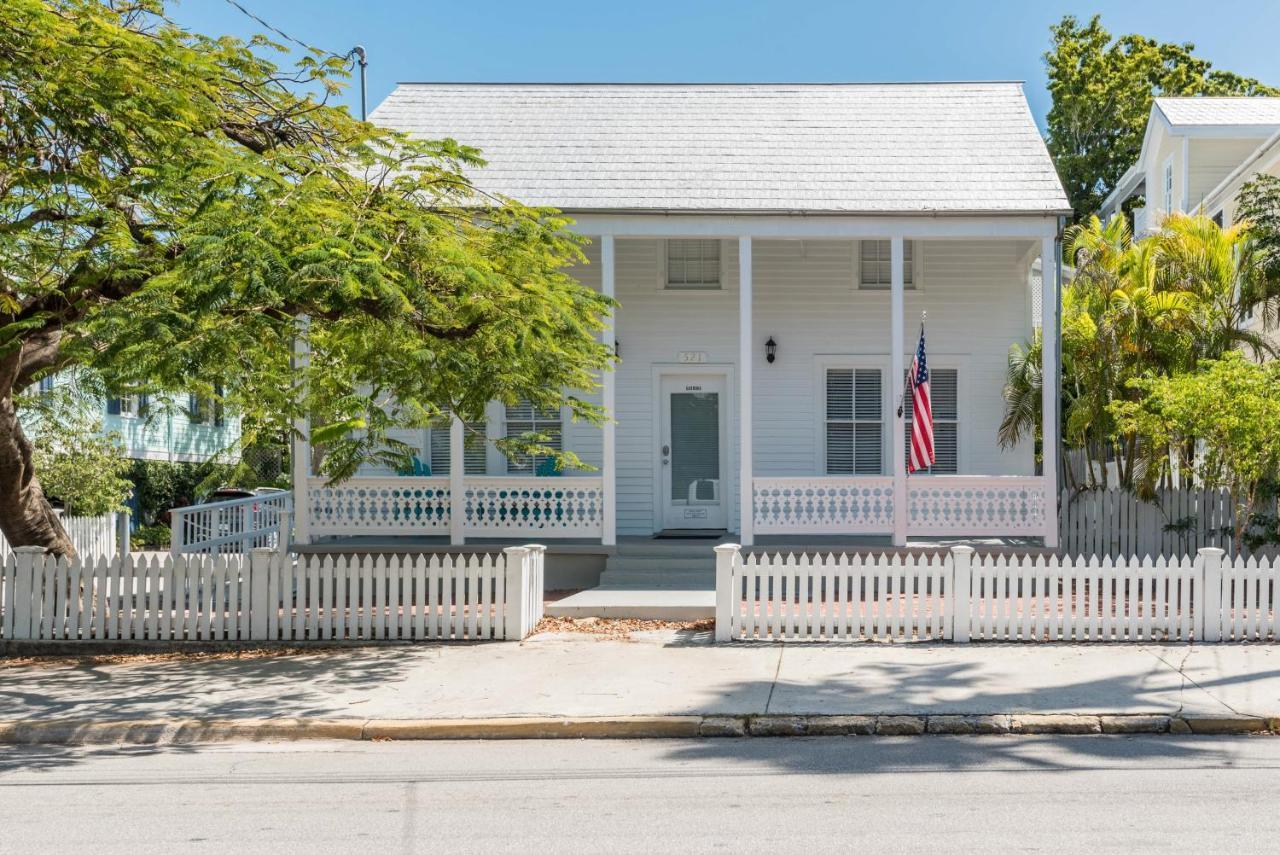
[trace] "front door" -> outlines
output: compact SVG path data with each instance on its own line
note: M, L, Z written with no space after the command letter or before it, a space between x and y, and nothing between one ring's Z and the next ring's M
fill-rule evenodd
M708 374L664 375L661 380L661 432L659 448L663 527L667 529L722 529L726 527L728 491L724 475L727 469L727 433L725 417L726 378L722 375Z

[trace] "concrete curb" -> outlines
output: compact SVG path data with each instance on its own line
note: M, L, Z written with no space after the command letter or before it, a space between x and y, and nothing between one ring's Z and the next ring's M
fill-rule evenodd
M1176 734L1223 735L1280 733L1280 716L1123 714L890 715L691 715L588 717L523 717L460 719L319 719L295 718L219 720L30 720L0 721L0 744L83 745L125 744L138 745L176 745L209 742L325 739L334 740L603 739L829 736Z

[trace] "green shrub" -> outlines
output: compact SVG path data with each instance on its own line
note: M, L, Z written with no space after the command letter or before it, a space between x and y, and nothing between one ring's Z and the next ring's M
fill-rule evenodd
M154 524L152 525L141 525L132 532L130 538L131 549L169 549L171 542L171 532L170 527L162 524Z

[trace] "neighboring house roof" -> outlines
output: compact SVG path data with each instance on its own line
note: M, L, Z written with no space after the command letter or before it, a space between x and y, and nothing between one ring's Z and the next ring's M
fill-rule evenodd
M1280 126L1280 97L1198 97L1160 97L1155 99L1155 106L1172 127L1249 126Z
M549 205L568 211L632 211L778 213L1064 213L1071 209L1018 82L890 84L493 84L403 83L369 116L371 121L424 138L450 137L481 149L489 165L472 176L481 189L535 205Z

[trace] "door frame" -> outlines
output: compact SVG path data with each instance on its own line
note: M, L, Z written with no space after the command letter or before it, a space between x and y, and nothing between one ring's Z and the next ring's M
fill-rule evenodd
M738 504L738 457L737 428L738 424L737 391L735 380L735 366L731 363L709 363L652 363L651 375L652 420L651 425L652 485L652 526L655 534L665 529L663 498L662 465L658 449L662 433L662 378L669 377L708 375L724 376L725 384L725 426L727 438L726 459L728 463L722 494L728 496L725 506L727 532L737 532L740 528L740 512L735 514Z

